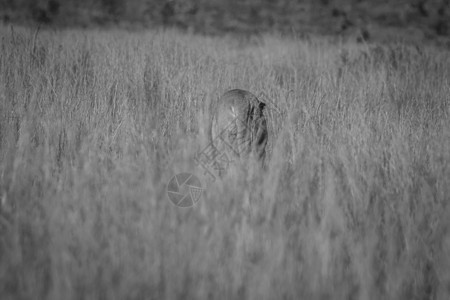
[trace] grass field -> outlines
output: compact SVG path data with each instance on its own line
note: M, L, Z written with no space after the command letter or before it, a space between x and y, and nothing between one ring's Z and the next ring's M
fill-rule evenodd
M230 36L210 37L182 34L176 31L138 32L89 30L41 31L2 27L0 34L0 299L448 299L450 295L450 52L423 46L340 43L318 38L300 40L264 35L245 41ZM208 144L208 122L217 97L231 88L248 89L268 103L270 127L267 173L254 173L251 168L230 170L230 175L212 182L195 163L192 157ZM195 173L206 190L194 208L178 208L167 199L166 188L171 177L180 172Z

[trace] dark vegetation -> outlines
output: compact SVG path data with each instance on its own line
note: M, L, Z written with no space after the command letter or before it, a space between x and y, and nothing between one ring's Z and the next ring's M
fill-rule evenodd
M329 35L351 35L360 40L405 40L415 42L433 41L446 46L450 45L450 9L449 0L413 0L409 1L391 0L380 1L358 0L322 0L318 1L304 0L226 0L135 0L131 1L113 0L0 0L0 17L5 23L40 24L51 26L75 26L79 27L114 26L141 28L168 26L184 29L194 32L213 34L232 32L249 34L273 31L299 35L313 33Z

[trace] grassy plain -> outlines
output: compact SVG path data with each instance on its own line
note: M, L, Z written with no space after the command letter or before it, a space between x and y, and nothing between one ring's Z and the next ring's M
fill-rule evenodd
M182 34L176 31L140 32L88 30L34 31L2 27L0 33L0 299L448 299L450 295L450 54L442 49L394 44L388 45L341 43L315 38L300 40L264 35L243 41L230 36L208 37ZM194 163L193 156L208 144L207 127L213 105L221 93L232 88L248 89L269 103L270 134L268 172L256 175L251 169L232 169L231 175L212 183ZM178 172L196 173L206 190L196 207L183 210L172 205L166 195L166 184Z

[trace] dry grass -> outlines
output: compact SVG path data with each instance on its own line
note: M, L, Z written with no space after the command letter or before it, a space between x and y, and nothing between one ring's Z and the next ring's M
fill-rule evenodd
M450 184L450 55L437 49L331 43L323 40L295 41L266 35L246 45L230 37L214 38L182 35L173 31L138 33L119 31L63 31L34 33L27 30L0 28L0 299L423 299L448 299L450 295L450 214L449 206ZM211 183L194 163L193 155L207 145L207 123L211 106L220 94L231 88L248 89L270 103L271 134L269 171L263 176L239 169L223 179ZM175 208L166 197L166 183L177 172L197 173L206 190L200 202L192 209Z

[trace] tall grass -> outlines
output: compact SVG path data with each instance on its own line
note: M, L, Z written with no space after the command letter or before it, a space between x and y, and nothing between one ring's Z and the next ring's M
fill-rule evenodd
M447 299L450 295L450 102L450 54L439 49L398 45L339 44L320 39L294 40L265 35L246 44L232 37L210 38L169 31L132 33L123 31L42 31L37 34L25 29L0 28L0 299L302 299ZM231 175L211 182L194 163L193 156L208 144L208 124L214 104L220 94L231 88L248 89L268 103L270 126L268 171L260 175L241 168L230 170ZM206 190L197 206L183 210L171 204L166 195L167 182L178 172L196 173Z

